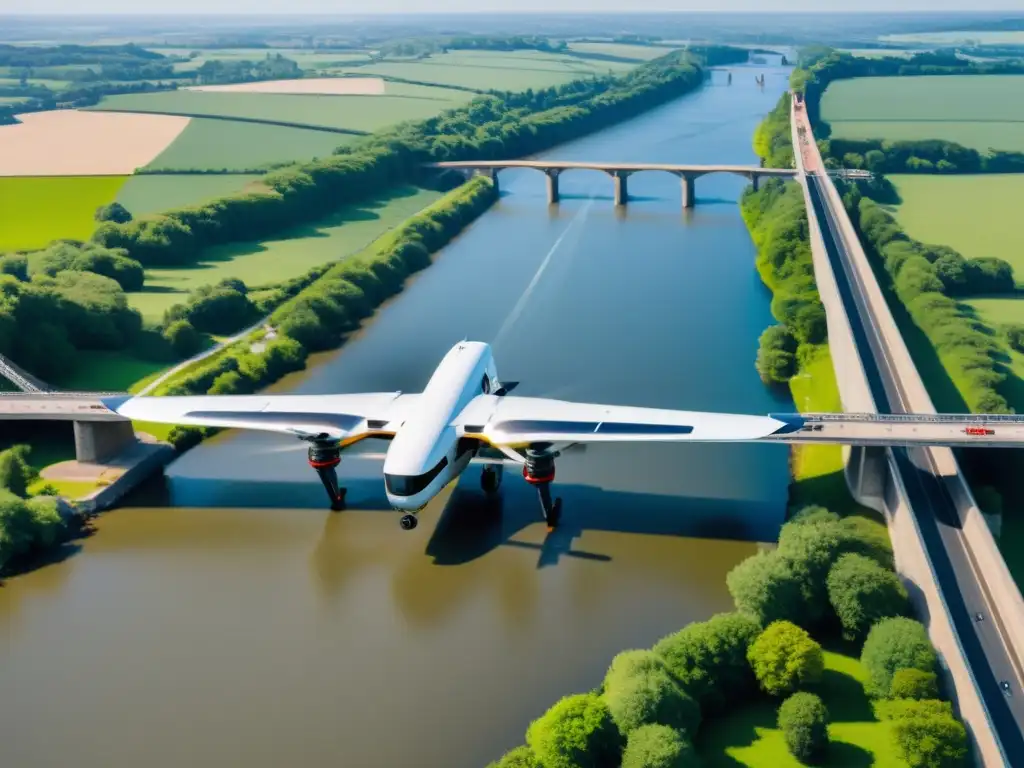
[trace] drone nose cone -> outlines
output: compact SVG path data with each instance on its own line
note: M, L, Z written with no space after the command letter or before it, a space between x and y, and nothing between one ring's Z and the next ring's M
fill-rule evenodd
M132 399L132 395L127 395L123 396L119 396L105 397L100 399L101 403L110 410L116 413L120 413L120 408L128 401Z

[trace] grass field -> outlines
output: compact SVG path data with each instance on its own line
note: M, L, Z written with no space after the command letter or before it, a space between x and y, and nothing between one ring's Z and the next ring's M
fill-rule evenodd
M439 192L408 187L390 191L388 196L345 208L313 225L297 228L278 238L258 242L227 245L206 250L204 261L192 267L179 269L153 269L147 271L146 290L129 295L131 305L140 310L147 319L159 319L167 308L182 301L190 290L230 277L240 278L250 285L278 282L304 273L313 267L338 259L357 251L390 229L441 197Z
M0 252L43 248L54 238L88 239L97 225L93 217L97 208L114 200L126 177L0 177Z
M825 675L816 692L821 696L829 711L831 723L829 729L831 742L828 753L820 765L837 767L873 766L877 768L906 768L906 763L896 756L889 725L877 720L871 703L863 689L865 675L858 659L839 653L825 651ZM745 707L725 717L709 721L702 725L696 745L706 768L800 768L803 764L789 754L781 732L776 726L777 702L765 700Z
M891 209L909 236L924 242L947 245L956 249L968 258L988 256L1003 258L1012 264L1019 282L1024 282L1024 228L1017 225L1021 201L1024 197L1024 174L993 174L989 175L893 175L888 177L897 188L902 202Z
M664 55L676 49L672 47L649 46L618 43L596 43L580 42L569 44L569 50L573 52L597 54L611 56L638 62L647 61Z
M259 181L262 177L258 175L173 174L169 175L145 175L131 176L117 194L117 200L135 216L166 211L175 208L194 204L240 191L249 184Z
M1024 31L952 31L886 35L878 39L883 42L906 44L940 45L944 46L969 43L984 45L1009 45L1024 44Z
M370 53L357 51L333 52L314 52L298 49L239 49L200 50L200 55L187 62L176 63L174 67L176 71L186 72L198 69L207 61L220 60L247 60L254 61L265 58L267 54L280 54L295 61L303 70L330 69L350 64L355 61L367 61ZM159 48L153 47L152 50L167 56L189 56L194 50L187 48Z
M276 93L314 95L385 95L385 82L379 77L305 77L279 80L271 80L213 85L188 86L189 90L212 92Z
M258 168L269 163L288 161L302 161L329 156L335 148L351 141L354 137L329 132L264 124L212 119L193 119L177 139L146 167L154 170L195 169L214 169L245 170Z
M70 391L125 391L137 381L167 368L168 364L141 360L124 351L107 351L94 350L81 352L75 369L60 381L50 382Z
M471 92L398 83L388 83L388 96L330 96L242 93L220 93L182 90L145 94L129 94L106 97L93 109L245 118L370 132L399 121L427 118L472 98Z
M823 96L821 108L822 117L831 124L833 137L850 138L877 138L895 140L924 139L945 139L984 151L994 148L1004 150L1024 151L1024 76L968 76L942 76L863 78L839 81L830 85Z

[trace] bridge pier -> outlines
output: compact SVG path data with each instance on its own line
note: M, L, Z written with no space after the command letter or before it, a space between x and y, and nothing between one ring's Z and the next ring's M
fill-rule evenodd
M751 182L753 191L756 192L759 190L759 184L760 176L757 174L751 174Z
M101 463L123 452L136 438L131 420L122 421L73 421L76 458L79 462Z
M693 209L695 202L695 177L685 174L681 175L682 197L682 209Z
M550 169L545 172L547 177L547 185L548 201L549 205L558 203L560 198L559 191L559 170Z
M618 171L613 172L614 192L614 206L621 206L625 205L628 199L628 187L627 180L629 174Z
M476 175L484 175L492 180L496 192L500 191L498 179L498 168L493 168L479 169L479 168L472 171L467 177L467 179Z
M887 448L879 446L844 446L844 451L849 451L845 467L845 477L852 496L863 505L876 510L884 510L886 485L888 472Z

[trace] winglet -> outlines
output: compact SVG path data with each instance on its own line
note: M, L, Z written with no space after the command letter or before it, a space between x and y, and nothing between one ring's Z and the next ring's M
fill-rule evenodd
M117 396L99 398L100 402L108 409L115 413L120 413L119 409L122 405L133 398L132 394L131 395Z

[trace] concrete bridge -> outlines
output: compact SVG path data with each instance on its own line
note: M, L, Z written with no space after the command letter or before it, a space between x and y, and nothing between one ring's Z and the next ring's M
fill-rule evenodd
M729 173L748 178L756 191L762 177L795 178L799 172L793 169L781 169L739 165L705 165L642 163L617 163L540 160L503 160L499 161L458 161L431 163L425 167L460 171L466 175L487 175L497 184L497 172L507 168L532 168L547 175L548 203L553 204L559 201L559 176L566 170L597 170L608 174L614 182L614 203L618 206L625 205L628 199L627 178L633 174L646 171L662 171L678 176L682 184L682 208L692 208L695 203L695 179L713 173Z

